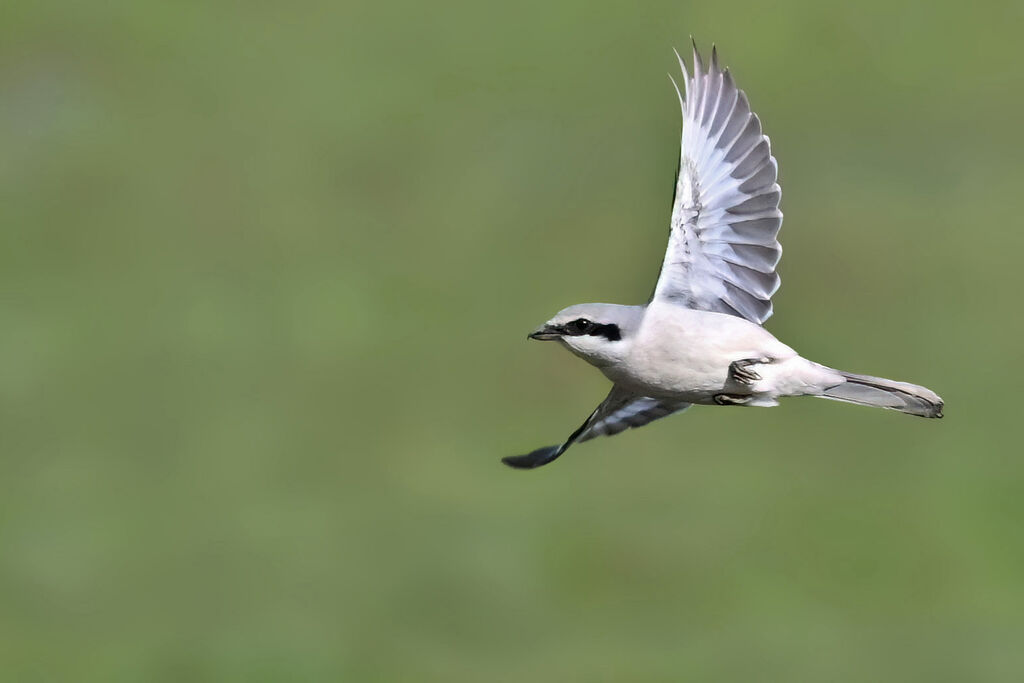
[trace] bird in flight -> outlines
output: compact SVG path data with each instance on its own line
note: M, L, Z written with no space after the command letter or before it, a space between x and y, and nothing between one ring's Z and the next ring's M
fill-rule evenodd
M551 463L575 443L618 433L682 411L695 404L729 406L776 406L780 397L811 396L888 409L929 418L942 418L943 400L929 389L908 383L844 372L807 360L762 327L773 311L771 298L781 284L776 268L782 253L777 237L782 221L776 162L759 120L727 68L720 68L715 48L706 67L694 45L692 76L681 58L686 98L676 84L683 116L680 156L667 250L652 298L646 305L580 304L565 308L529 335L532 340L556 341L597 368L614 383L609 395L562 444L503 459L512 468L529 469Z

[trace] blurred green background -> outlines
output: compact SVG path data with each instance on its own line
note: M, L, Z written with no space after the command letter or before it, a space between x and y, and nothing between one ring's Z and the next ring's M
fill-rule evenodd
M124 2L8 2L0 12L0 675L12 681L1013 681L1024 680L1024 461L1019 444L1021 217L1022 2L700 3ZM768 329L809 357L838 367L927 384L948 401L941 423L805 398L772 410L704 409L575 449L552 467L522 474L499 465L499 458L558 441L581 422L607 391L600 374L556 347L526 342L524 334L564 305L586 301L645 302L664 251L680 120L667 72L692 32L705 50L715 41L771 135L784 189L783 282Z

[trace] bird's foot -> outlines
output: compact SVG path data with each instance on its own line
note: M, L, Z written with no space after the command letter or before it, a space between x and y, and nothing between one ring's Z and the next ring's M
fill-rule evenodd
M770 358L761 357L763 358L743 359L732 362L729 367L729 378L740 384L748 386L761 379L760 375L751 369L752 366L759 364L766 364L771 362Z
M722 393L714 396L713 399L717 405L747 405L754 397L747 395L739 395Z

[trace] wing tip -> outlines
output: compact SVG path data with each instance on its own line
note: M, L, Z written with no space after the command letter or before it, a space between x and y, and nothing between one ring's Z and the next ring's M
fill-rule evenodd
M686 113L686 105L685 100L682 93L679 88L677 83L671 73L668 73L668 76L674 88L677 95L682 113L685 119Z
M536 468L548 464L558 458L564 450L561 446L550 446L537 449L528 454L516 456L508 456L501 459L502 463L514 469L527 470Z
M682 73L683 74L684 86L687 96L689 95L690 87L690 75L684 60L679 53L677 49L673 47L673 51L676 57Z
M693 35L690 36L693 52L694 67L695 77L704 72L704 64Z

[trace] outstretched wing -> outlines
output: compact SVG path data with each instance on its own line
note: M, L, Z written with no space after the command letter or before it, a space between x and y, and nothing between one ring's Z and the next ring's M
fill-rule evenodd
M680 164L676 183L669 242L653 299L670 301L689 308L732 314L760 324L772 314L771 298L781 284L775 269L782 254L777 237L783 219L779 206L781 192L777 181L777 162L771 154L769 138L763 134L758 116L751 111L745 94L735 84L728 70L719 68L717 52L713 49L709 68L705 68L695 46L693 76L688 75L683 59L678 59L685 78L686 99L680 94L683 117Z
M586 427L575 441L579 443L601 436L613 436L631 428L641 427L653 421L680 411L690 406L689 403L665 401L649 397L632 395L614 406L606 406L616 391L613 387L612 393L601 406L602 410Z
M628 429L641 426L689 407L689 403L668 401L637 395L614 386L608 396L577 430L573 432L565 442L559 445L540 448L528 454L503 458L502 462L516 469L531 469L550 463L564 453L573 443L586 441L598 436L612 436Z

